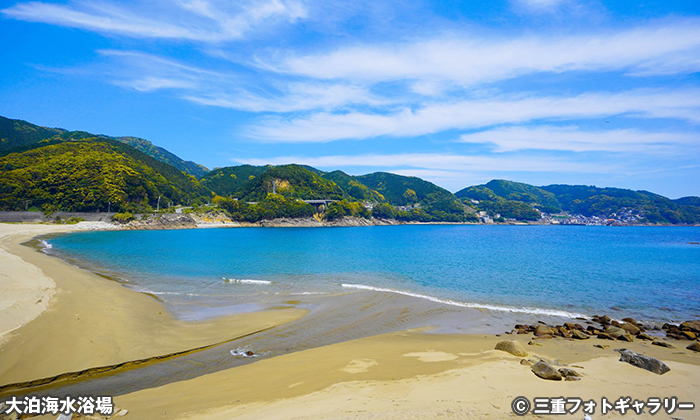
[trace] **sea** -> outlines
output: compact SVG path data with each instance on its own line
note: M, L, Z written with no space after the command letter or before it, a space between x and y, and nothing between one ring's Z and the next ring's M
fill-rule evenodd
M455 225L402 225L394 226L313 228L227 228L211 229L77 232L43 239L44 251L123 283L127 287L158 297L181 319L201 319L229 313L254 311L281 300L301 299L305 296L346 294L364 290L406 295L454 307L478 308L496 314L524 314L573 318L605 313L614 318L631 317L653 323L676 322L700 318L700 227L515 226Z

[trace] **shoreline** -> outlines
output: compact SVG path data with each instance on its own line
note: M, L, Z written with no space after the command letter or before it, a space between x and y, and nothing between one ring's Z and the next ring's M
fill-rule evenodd
M679 349L662 348L645 342L623 343L595 339L574 341L558 338L535 341L540 345L529 346L530 335L501 336L476 332L457 334L425 330L426 323L456 318L457 310L431 319L440 304L423 302L424 308L414 312L419 324L394 321L394 332L372 333L352 339L353 329L367 324L349 322L350 330L342 341L278 354L250 363L115 396L115 406L129 410L129 418L295 418L334 418L351 416L371 418L432 418L438 415L457 418L511 417L510 402L514 396L553 397L617 398L623 395L638 398L677 396L680 401L693 401L700 392L700 356L672 341ZM47 278L55 284L45 309L34 318L2 336L0 343L0 385L160 355L210 345L260 328L282 326L281 335L291 335L289 344L305 340L301 326L318 326L325 322L338 323L332 311L312 312L326 316L314 321L307 309L290 306L264 311L219 317L200 322L178 321L157 299L20 244L39 235L69 232L77 228L52 225L29 228L18 227L8 234L0 223L0 259L11 255L11 266L34 267L21 280ZM507 338L521 342L531 356L539 356L577 366L585 376L578 382L551 382L535 377L519 358L493 349L496 343ZM671 371L662 377L617 361L619 355L612 350L621 346L661 359L671 367ZM331 306L343 301L350 309L374 297L399 312L417 305L410 297L360 293L337 296L321 301ZM493 313L463 308L476 318L466 321L468 326L497 322L499 317ZM371 312L366 319L382 325ZM594 348L594 344L610 345L605 349Z
M615 307L594 309L590 308L575 309L551 306L524 305L467 300L457 300L437 294L390 287L376 286L366 284L338 282L339 290L321 292L326 295L350 292L357 290L369 290L377 292L394 294L422 299L450 306L475 309L489 312L497 318L524 316L520 319L513 318L513 323L534 323L541 319L548 321L562 323L584 318L590 319L598 315L610 315L615 321L631 316L653 326L660 327L666 323L679 324L689 319L685 317L660 317L636 312L628 313ZM166 305L171 312L180 313L178 306L183 302L175 303L164 297L159 293L130 282L122 277L116 272L96 266L84 261L63 255L53 253L49 250L43 253L62 260L79 269L88 271L98 276L117 282L130 290L147 295ZM225 313L245 313L256 309L245 309L245 305L251 307L262 305L258 302L247 304L236 304L231 306L231 312L223 309L228 306L214 306L212 311L203 311L203 319L211 319ZM89 230L80 228L40 234L31 238L38 242L57 235L61 235L75 231ZM189 320L198 318L191 311L177 316ZM121 230L109 224L102 224L99 230ZM412 223L407 225L434 225L437 223ZM44 250L38 243L32 245L35 250ZM152 230L150 229L126 229L130 230ZM232 227L226 225L210 227ZM164 291L165 296L172 293Z
M65 232L63 227L50 226L54 229L25 228L12 230L0 225L3 232L0 253L4 267L11 269L2 279L3 290L35 278L43 279L45 287L38 289L46 306L37 311L33 301L21 300L9 307L15 315L10 317L4 312L0 314L2 321L15 320L13 325L5 326L0 344L0 385L29 381L91 368L162 355L204 346L263 328L282 324L304 316L308 311L296 308L286 308L226 316L199 322L187 322L178 320L156 299L124 287L120 284L74 266L58 258L52 257L20 244L39 234ZM15 297L4 294L3 302Z

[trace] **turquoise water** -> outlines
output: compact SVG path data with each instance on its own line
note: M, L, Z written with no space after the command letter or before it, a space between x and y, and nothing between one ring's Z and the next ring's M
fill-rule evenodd
M103 231L74 233L51 239L51 251L95 270L118 276L136 289L156 294L186 317L191 309L249 310L271 296L335 293L360 288L369 288L416 295L454 305L487 307L491 310L574 316L602 313L640 318L650 321L677 321L700 317L700 246L688 243L700 241L700 227L612 227L409 225L400 226L344 228L252 228L140 231Z

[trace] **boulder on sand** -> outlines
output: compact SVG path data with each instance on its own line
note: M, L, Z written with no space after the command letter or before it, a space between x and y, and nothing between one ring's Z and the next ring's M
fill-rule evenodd
M661 341L656 340L652 342L652 345L674 349L675 347L669 343L662 341Z
M659 360L648 356L643 355L627 349L615 349L615 351L620 353L620 357L619 361L626 362L632 365L660 375L662 375L671 370L666 364Z
M506 340L496 343L495 349L507 352L516 356L523 357L528 356L528 352L524 348L520 342L513 340Z
M641 329L635 325L631 323L623 323L620 328L624 330L633 335L639 334L641 331Z
M589 335L576 329L572 330L571 331L571 338L576 339L581 339L579 340L588 339L591 337Z
M552 329L545 325L540 324L535 328L534 335L538 337L550 337L555 333Z
M700 352L700 343L698 342L696 342L686 347L686 349L688 349L696 352Z
M680 329L683 330L691 331L697 334L700 334L700 320L695 320L691 321L688 321L684 322L680 325Z
M568 368L559 368L559 370L558 370L560 374L565 380L570 381L575 381L579 380L582 376L580 373L572 369Z
M562 376L559 371L547 363L543 361L539 361L532 366L532 372L537 376L543 379L550 380L555 380L559 381L562 380Z

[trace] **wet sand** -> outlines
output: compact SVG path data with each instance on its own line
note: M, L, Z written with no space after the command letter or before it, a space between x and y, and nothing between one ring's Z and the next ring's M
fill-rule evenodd
M664 360L672 370L661 376L618 361L619 355L612 350L623 343L605 342L612 347L602 350L592 346L603 340L570 341L562 339L542 340L542 347L527 346L528 336L515 336L531 354L568 364L584 376L578 382L548 381L536 377L528 367L520 364L521 358L493 349L496 343L505 338L492 335L428 334L417 332L401 332L355 340L287 355L193 379L118 397L114 400L118 406L128 408L135 418L280 419L345 419L349 418L430 419L434 418L489 419L514 418L510 405L515 396L536 397L577 397L599 401L604 397L610 400L629 396L635 399L676 396L681 401L698 403L700 392L700 356L643 343L624 343L626 347ZM675 415L684 419L697 418L697 411L680 411ZM639 419L653 417L628 413L622 418ZM621 418L611 413L604 416L594 414L593 419ZM583 415L580 410L576 415L563 417L581 419ZM663 412L652 418L670 418Z
M71 265L62 260L45 255L21 244L35 235L66 231L72 227L45 225L14 225L0 224L0 229L3 233L1 261L3 267L2 290L17 290L17 285L38 284L34 296L27 292L20 296L32 296L20 300L5 311L12 314L13 325L7 321L0 350L0 385L29 381L75 371L186 350L222 341L257 330L288 322L301 317L308 313L304 309L290 308L221 317L213 320L185 322L176 319L154 298L128 289L117 283ZM19 329L19 320L30 320ZM33 306L49 307L42 312ZM10 300L11 296L3 294L3 301ZM0 318L6 320L6 313L2 312ZM30 305L35 298L41 303Z
M0 225L0 264L11 267L1 279L3 289L27 291L1 298L8 310L0 313L0 325L9 330L0 346L0 385L42 378L58 374L166 354L216 343L269 327L275 328L235 342L121 373L123 379L115 395L115 405L129 410L128 418L436 418L513 418L510 403L515 396L601 398L616 399L622 395L638 399L675 396L682 401L693 401L700 393L700 355L685 349L683 341L670 350L641 342L623 343L593 339L576 342L562 339L540 340L541 346L527 346L530 335L497 337L483 332L504 327L507 317L471 309L459 310L432 302L388 294L363 292L294 302L269 310L196 322L177 321L158 300L19 244L34 236L63 230L63 226ZM539 379L517 357L493 349L497 341L514 338L522 342L531 354L563 361L585 375L579 382L556 382ZM672 367L663 377L618 361L619 355L612 350L623 347L658 358ZM239 345L251 346L261 357L234 364L229 350ZM77 383L92 390L108 389L109 380L120 375ZM676 413L679 418L692 419L698 411ZM29 304L35 299L49 302L44 306ZM628 413L624 418L653 418ZM592 344L605 344L611 347L598 350ZM469 334L447 334L443 331L473 332ZM168 369L176 369L181 376L171 376ZM608 414L593 419L621 417ZM17 295L15 306L7 304Z

